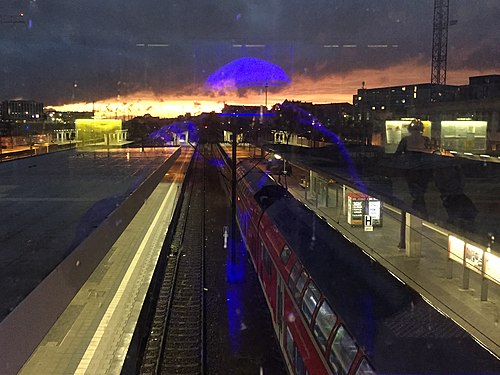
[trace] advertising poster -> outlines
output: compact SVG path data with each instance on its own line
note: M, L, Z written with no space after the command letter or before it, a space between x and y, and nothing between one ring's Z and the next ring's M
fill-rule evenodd
M500 257L497 256L489 252L488 251L485 255L485 276L492 280L493 281L500 284Z
M485 121L459 120L455 121L441 121L441 146L446 149L461 152L469 152L480 153L485 152L487 144L487 129L488 123Z
M363 225L366 196L362 194L348 193L348 224L355 226L359 226Z
M449 235L448 242L448 255L449 259L450 259L457 262L461 264L463 264L464 254L465 242L462 240L452 235Z
M466 244L465 251L465 256L466 266L476 271L480 272L482 271L483 261L483 250L478 247L475 246L470 244Z
M382 226L382 203L380 200L373 198L369 197L367 201L368 208L367 213L371 218L372 224L372 226Z

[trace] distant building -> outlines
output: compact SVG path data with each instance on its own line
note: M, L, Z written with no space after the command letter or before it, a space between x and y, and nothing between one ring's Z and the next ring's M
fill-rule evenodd
M416 106L410 109L409 113L414 117L429 119L432 123L432 137L445 149L462 152L483 153L495 151L500 151L500 97L491 97L480 99L465 99L448 102L435 103L427 106Z
M343 103L315 104L314 104L312 109L312 113L326 128L334 131L337 133L341 133L343 128L345 127L352 118L353 105L344 101Z
M66 112L58 111L49 108L45 110L46 123L50 126L56 127L69 127L74 129L76 119L92 119L94 115L93 112L82 112L70 111Z
M386 146L391 142L387 133L386 124L394 121L401 120L410 121L413 117L429 121L433 141L438 146L463 152L481 153L500 150L500 124L499 120L500 106L500 75L486 75L469 78L469 84L460 86L439 85L439 100L435 102L431 100L432 84L416 84L369 89L361 88L353 98L353 117L358 126L370 125L374 134L381 138L377 143ZM388 149L389 153L394 148L392 143Z
M454 98L429 105L418 104L409 108L408 113L411 117L425 118L432 122L433 136L439 145L446 149L461 152L483 153L496 152L500 151L500 75L487 75L470 77L468 85L460 86Z
M406 85L369 89L363 88L358 89L357 94L353 96L353 112L354 120L359 122L366 121L371 121L387 117L387 113L391 117L408 117L408 108L412 106L421 105L427 105L431 103L431 98L432 84L412 84ZM460 86L440 85L438 90L439 102L449 101L455 99L460 90Z
M263 106L255 106L233 105L224 105L224 106L221 112L222 122L227 123L232 119L241 119L237 122L242 123L252 124L254 125L263 123L263 119L267 113L267 109Z
M51 139L53 143L62 144L74 143L76 138L75 120L80 119L93 119L93 112L78 112L74 111L62 112L49 108L45 110L45 131L51 134Z
M346 129L352 118L352 105L349 103L337 103L315 104L311 102L293 101L285 100L283 103L274 105L272 110L274 114L273 126L274 143L285 143L310 147L319 145L335 141L332 133L339 135Z
M6 100L1 103L1 118L2 122L9 122L20 123L35 122L44 121L43 103L27 100Z
M256 140L259 135L258 133L259 127L265 123L265 119L268 115L267 107L261 106L229 105L225 104L219 116L223 131L223 139L226 143L232 140L232 133L235 129L238 133L238 141L243 142L251 138L256 142Z
M76 133L76 141L78 145L83 147L87 146L102 145L121 145L127 143L127 136L128 130L123 128L122 120L110 119L75 119Z
M486 75L484 76L477 76L469 78L469 84L464 86L460 86L459 94L456 99L459 100L478 100L485 99L500 98L500 75Z

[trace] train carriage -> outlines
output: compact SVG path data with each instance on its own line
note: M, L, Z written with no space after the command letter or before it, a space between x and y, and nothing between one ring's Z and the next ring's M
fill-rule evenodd
M261 283L271 314L275 330L290 373L299 375L342 374L499 374L499 361L450 319L433 308L417 293L386 270L349 240L296 200L282 187L248 162L241 162L239 168L238 199L237 203L240 228Z

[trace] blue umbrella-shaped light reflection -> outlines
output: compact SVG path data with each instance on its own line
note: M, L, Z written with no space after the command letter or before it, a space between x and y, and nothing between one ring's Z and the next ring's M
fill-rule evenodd
M279 66L264 60L256 58L240 58L229 63L218 69L209 76L206 81L207 88L217 91L229 91L247 87L266 86L281 86L291 83L290 79L284 71Z

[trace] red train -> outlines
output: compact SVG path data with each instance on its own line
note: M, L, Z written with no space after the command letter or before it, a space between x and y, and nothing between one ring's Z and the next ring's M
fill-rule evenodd
M290 374L302 375L343 374L367 375L374 374L498 374L500 363L496 357L482 347L466 332L427 303L420 295L396 278L330 225L291 196L286 190L248 162L241 162L238 169L238 217L240 228L261 283L271 314L275 330Z

